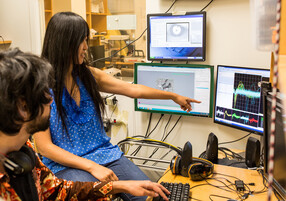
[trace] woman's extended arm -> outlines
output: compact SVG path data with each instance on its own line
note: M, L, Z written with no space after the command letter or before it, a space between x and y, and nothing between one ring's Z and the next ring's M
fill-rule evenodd
M94 68L90 68L99 86L100 91L110 93L118 94L127 96L133 98L156 99L170 99L180 105L182 109L187 111L188 112L192 110L190 102L199 103L200 103L200 101L171 92L169 92L152 88L143 85L135 84L131 84L115 78L106 74L106 73L98 69Z
M45 157L46 157L62 165L67 166L73 168L80 169L88 172L94 176L96 178L101 181L117 181L118 179L114 172L111 170L92 161L75 155L61 148L54 144L53 143L51 139L50 131L48 128L47 130L43 132L39 132L34 135L35 142L38 152Z

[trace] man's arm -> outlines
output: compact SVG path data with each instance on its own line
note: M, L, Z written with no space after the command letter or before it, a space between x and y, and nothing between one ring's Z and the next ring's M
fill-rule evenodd
M100 198L106 198L103 200L111 200L113 194L122 193L129 193L135 196L147 196L156 197L159 195L165 199L163 200L168 200L166 196L171 193L160 184L149 181L127 181L93 182L76 182L63 180L58 178L38 159L38 164L36 168L39 175L40 171L40 182L42 195L44 198L44 200L73 200L71 199L80 200L100 200Z
M118 180L117 176L115 175L113 171L92 161L73 154L59 147L52 142L50 133L50 129L47 129L47 130L43 132L39 132L34 135L35 143L36 146L39 153L45 157L46 157L62 165L69 167L86 171L93 175L96 178L101 181L114 181Z
M191 102L198 103L200 103L200 101L171 92L160 90L137 84L131 84L115 78L98 69L94 68L90 68L91 71L97 82L99 86L99 90L103 92L118 94L127 96L133 98L156 99L170 99L180 105L182 109L187 111L191 111Z

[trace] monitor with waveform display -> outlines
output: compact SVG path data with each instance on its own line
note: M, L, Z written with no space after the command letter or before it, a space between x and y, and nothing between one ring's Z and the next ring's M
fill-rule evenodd
M261 88L259 86L259 82L264 81L269 81L270 74L270 70L264 69L241 67L218 65L217 72L216 95L215 101L214 122L217 123L233 127L247 131L252 132L259 134L263 134L263 105Z
M188 64L172 64L150 63L136 63L134 71L134 83L144 85L153 88L178 94L201 101L201 103L191 103L193 111L189 112L182 110L178 104L171 100L143 99L135 99L135 111L142 111L146 112L170 114L187 115L208 117L212 117L213 110L214 70L213 66L208 65Z

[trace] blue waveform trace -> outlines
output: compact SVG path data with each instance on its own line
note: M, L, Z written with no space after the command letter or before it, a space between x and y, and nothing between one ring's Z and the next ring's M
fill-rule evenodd
M260 92L251 91L251 90L240 89L236 89L235 91L234 89L234 94L242 95L252 98L260 98Z

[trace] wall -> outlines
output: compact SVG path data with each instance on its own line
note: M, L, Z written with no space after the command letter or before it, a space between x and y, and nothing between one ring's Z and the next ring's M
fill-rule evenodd
M32 52L36 54L40 54L41 50L40 28L40 24L39 9L38 1L32 0L0 0L0 35L2 35L5 40L11 40L12 42L11 47L19 47L23 51L27 51Z
M214 0L206 10L207 14L207 45L206 52L207 58L205 62L200 62L200 64L209 64L215 66L215 76L216 74L216 66L220 64L249 67L270 68L270 52L262 52L256 50L254 42L253 26L250 13L251 12L249 0ZM217 135L219 142L231 141L242 137L249 132L242 131L213 123L213 118L191 117L183 117L166 141L174 145L182 147L188 139L193 145L193 155L197 156L205 150L208 134L212 132ZM119 110L126 111L129 107L129 135L145 135L149 117L149 113L138 112L134 112L133 100L120 97L123 100L118 103ZM179 0L175 5L171 11L197 11L202 9L210 0ZM174 1L166 0L146 0L146 13L164 13ZM165 115L159 126L150 137L157 139L161 139L165 125L170 115ZM223 145L226 147L245 150L247 138L246 139L227 145ZM154 114L151 129L155 126L161 114ZM179 116L175 115L172 119L168 128L169 131ZM122 134L116 135L112 142L116 143L120 138L119 136L126 137L122 130ZM254 137L261 138L256 135L251 135Z

